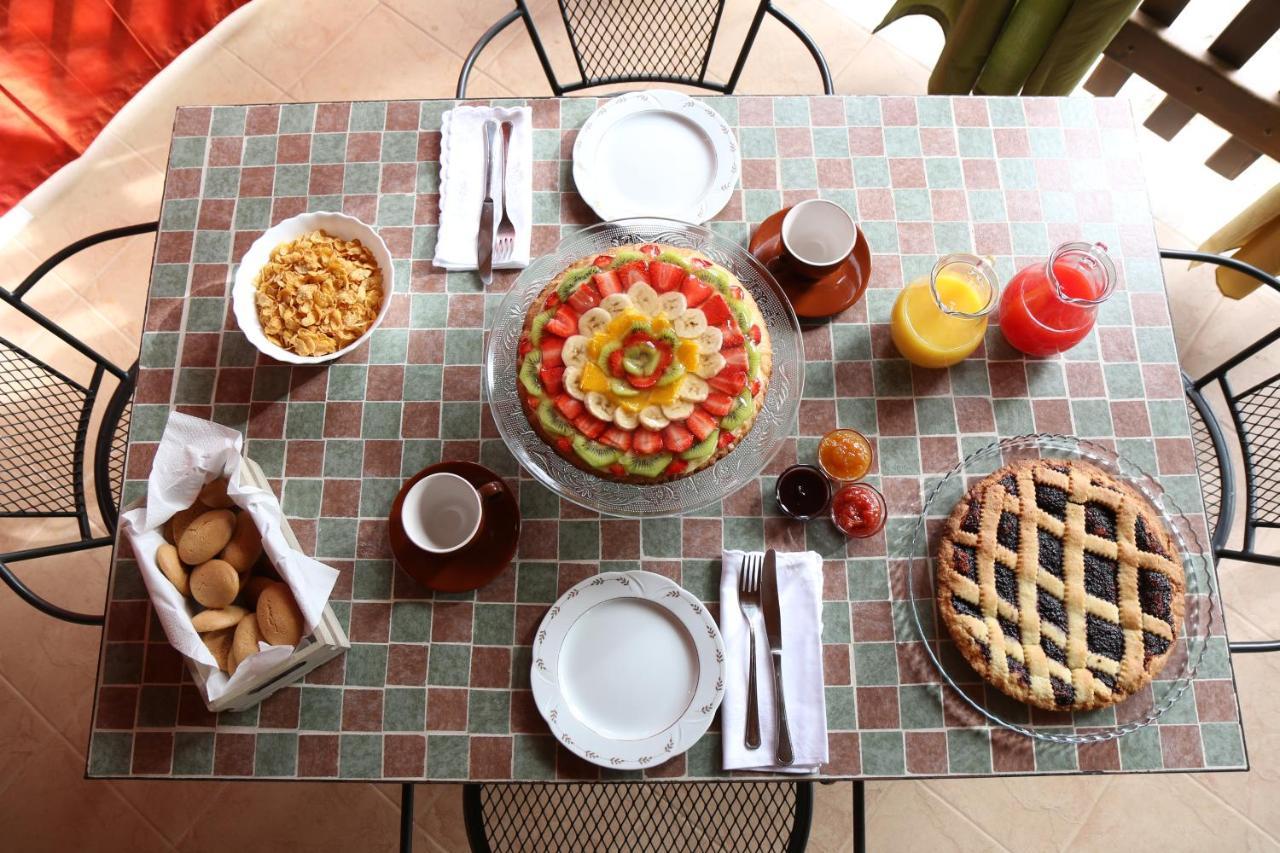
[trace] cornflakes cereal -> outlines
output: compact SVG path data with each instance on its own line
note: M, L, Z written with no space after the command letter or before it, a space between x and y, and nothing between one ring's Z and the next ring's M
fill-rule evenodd
M268 261L255 280L257 313L265 336L275 345L306 357L330 354L349 345L367 332L376 319L384 298L382 273L372 252L358 240L342 240L320 229L274 247Z

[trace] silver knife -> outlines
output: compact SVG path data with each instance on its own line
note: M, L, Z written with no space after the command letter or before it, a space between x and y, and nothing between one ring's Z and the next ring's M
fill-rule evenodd
M489 120L484 123L482 131L483 135L484 169L483 181L484 193L481 209L477 237L477 259L479 272L482 283L486 285L492 283L493 273L492 262L493 256L494 203L492 181L494 138L498 126L496 121Z
M765 555L761 583L761 602L768 646L772 663L775 700L777 737L776 758L778 765L789 766L794 760L783 690L782 655L783 647L781 618L777 579L776 556L774 549L769 549Z

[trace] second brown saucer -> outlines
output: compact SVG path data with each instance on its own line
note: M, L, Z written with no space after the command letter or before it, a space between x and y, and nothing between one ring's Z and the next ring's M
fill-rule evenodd
M790 207L780 210L765 219L752 235L748 249L770 272L782 287L798 317L814 319L831 317L842 312L857 302L866 290L871 270L871 259L869 245L861 229L857 229L857 239L853 252L835 271L819 279L806 278L793 271L784 253L781 235L782 221Z

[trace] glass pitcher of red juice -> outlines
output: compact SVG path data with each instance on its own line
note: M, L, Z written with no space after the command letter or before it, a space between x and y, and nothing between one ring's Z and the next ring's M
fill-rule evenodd
M1084 339L1095 324L1098 307L1109 297L1115 286L1116 277L1114 265L1102 243L1069 242L1059 246L1046 261L1029 265L1020 270L1007 285L1001 297L999 315L1000 329L1010 345L1030 356L1046 356L1066 351Z

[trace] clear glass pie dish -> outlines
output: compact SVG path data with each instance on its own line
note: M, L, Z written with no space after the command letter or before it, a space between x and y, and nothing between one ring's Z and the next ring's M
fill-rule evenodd
M758 476L786 439L793 435L803 389L803 346L799 323L783 291L765 267L740 245L706 228L672 220L647 218L598 223L568 236L553 251L534 260L517 278L496 311L490 326L485 361L485 391L498 430L514 457L534 478L567 500L609 515L637 517L679 515L727 497ZM528 310L547 284L575 261L633 243L659 243L697 250L732 272L753 297L768 327L772 345L772 368L763 406L750 430L734 450L710 466L686 477L657 484L635 484L603 479L571 464L545 443L528 422L518 391L519 343Z
M1194 696L1187 694L1205 653L1215 616L1213 570L1200 508L1179 506L1176 496L1138 464L1101 445L1071 436L1038 433L1000 440L971 453L926 488L923 510L899 551L910 620L925 652L946 687L950 687L963 703L948 713L971 718L972 725L994 724L1033 738L1055 743L1085 743L1111 740L1155 723L1178 702L1194 702ZM946 627L938 620L936 599L937 567L936 555L945 520L968 488L1007 463L1027 458L1051 458L1089 462L1140 492L1157 509L1175 542L1185 573L1184 615L1172 653L1151 684L1109 708L1077 713L1049 712L1020 703L984 681L956 647Z

